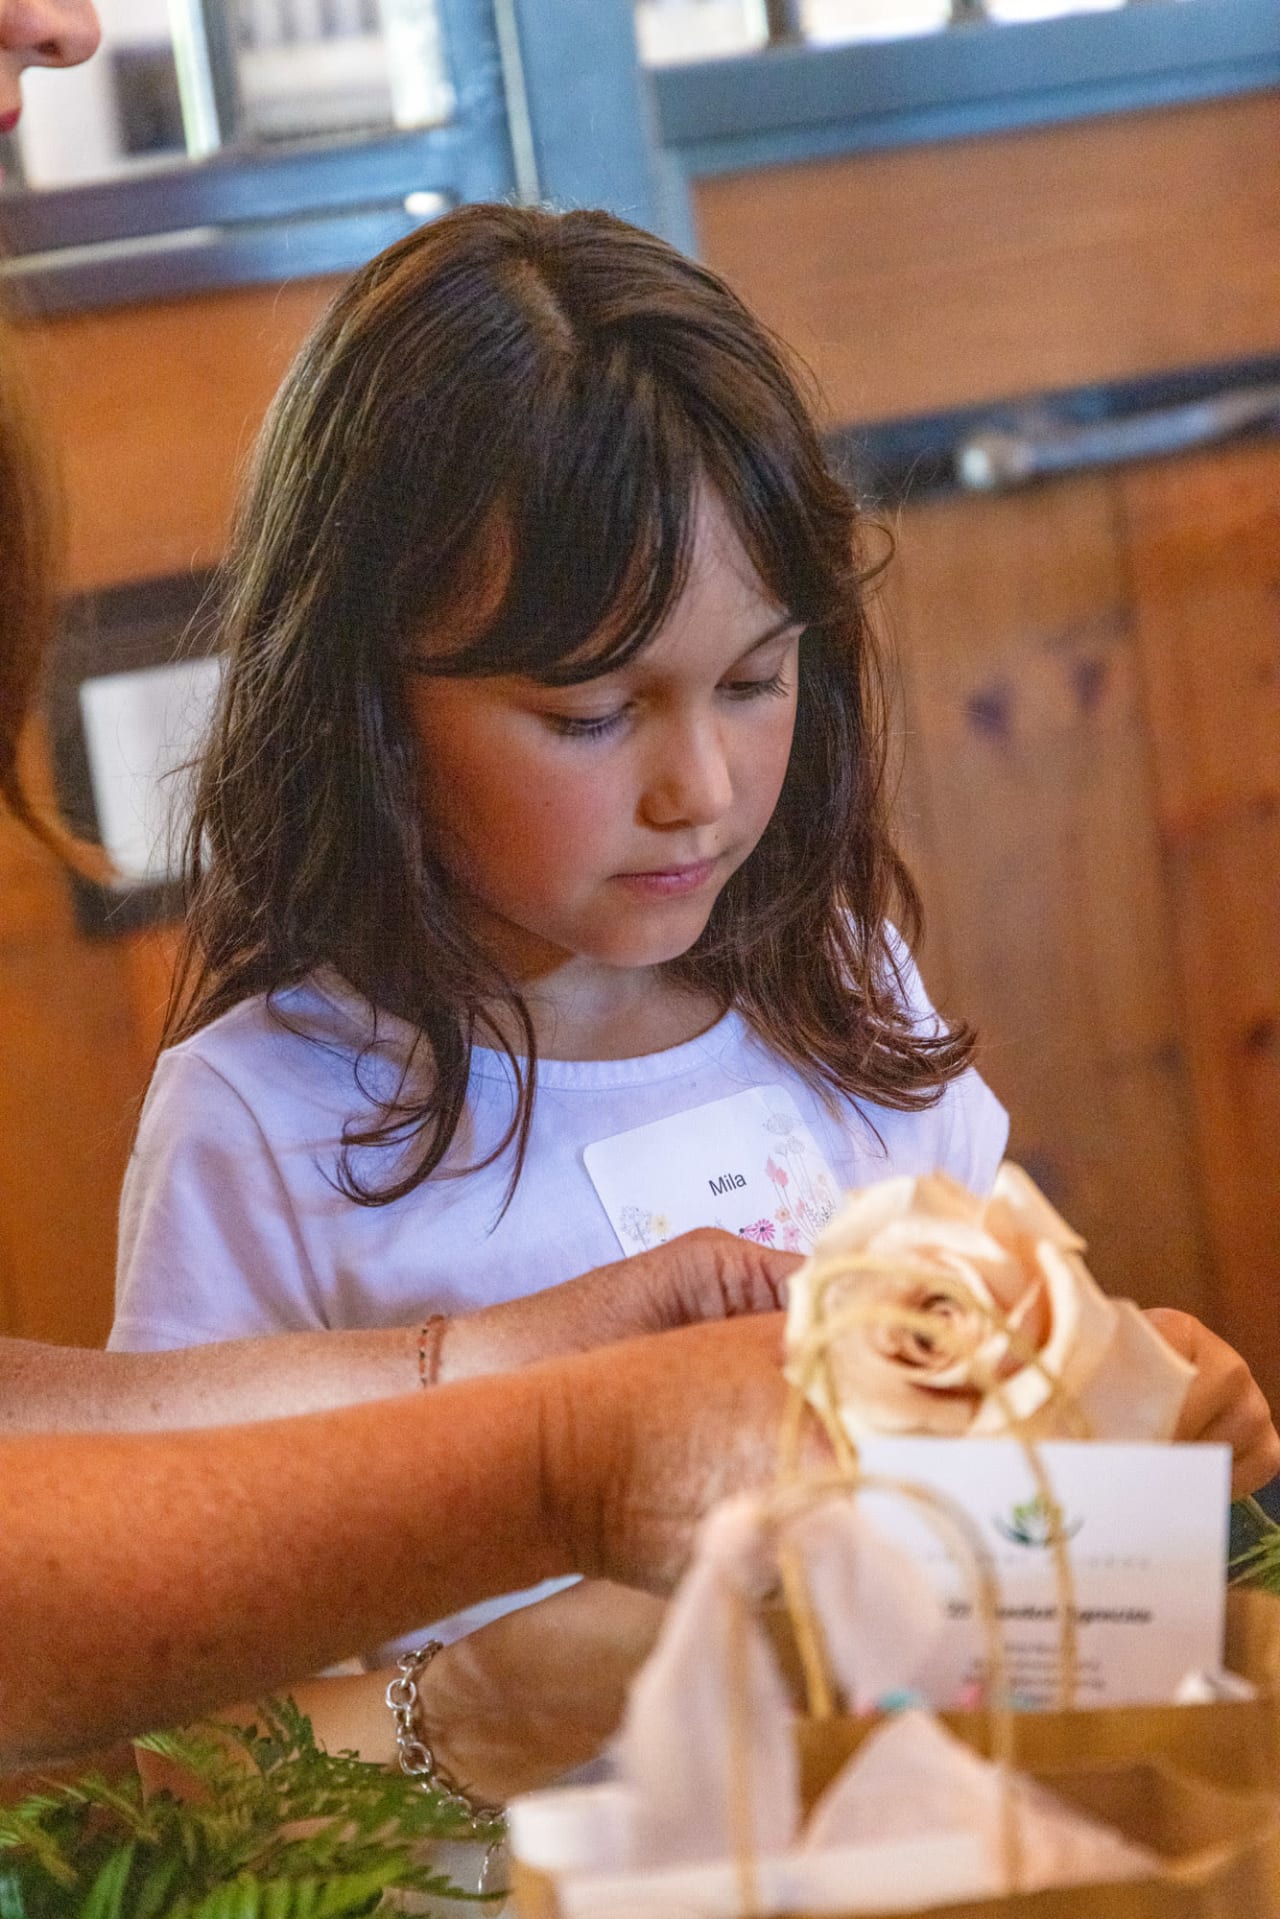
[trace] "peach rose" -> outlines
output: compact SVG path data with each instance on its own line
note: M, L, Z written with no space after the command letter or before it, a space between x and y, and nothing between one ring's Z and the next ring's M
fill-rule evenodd
M1020 1168L1005 1162L985 1202L947 1176L896 1177L854 1193L823 1231L808 1262L791 1280L786 1373L821 1410L829 1401L851 1438L879 1432L991 1436L1015 1425L1036 1439L1082 1437L1122 1441L1170 1440L1196 1369L1171 1349L1133 1302L1104 1297L1080 1258L1085 1246ZM829 1337L829 1365L807 1373L804 1356Z

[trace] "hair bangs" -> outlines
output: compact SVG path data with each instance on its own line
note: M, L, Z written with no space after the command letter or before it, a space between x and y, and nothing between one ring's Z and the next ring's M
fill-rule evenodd
M832 470L811 421L798 413L794 396L777 393L762 369L753 369L754 378L737 382L699 421L703 470L719 497L754 569L777 603L804 627L844 626L858 601L858 516L854 499Z
M661 627L684 587L691 563L702 455L676 400L624 351L615 349L602 379L599 362L581 363L543 399L542 416L524 427L520 451L486 526L474 544L471 572L478 577L471 605L500 596L493 611L481 616L477 633L461 645L415 660L420 671L454 677L522 674L551 686L582 683L614 671L644 649Z

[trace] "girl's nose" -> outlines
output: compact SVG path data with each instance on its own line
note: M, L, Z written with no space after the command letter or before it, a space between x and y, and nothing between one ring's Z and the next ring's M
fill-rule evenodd
M0 0L0 50L19 55L23 64L65 68L86 61L98 47L102 31L92 0Z
M710 721L675 729L663 739L661 756L652 763L645 791L643 810L647 824L663 827L711 825L721 819L733 804L734 788L729 764L717 724Z

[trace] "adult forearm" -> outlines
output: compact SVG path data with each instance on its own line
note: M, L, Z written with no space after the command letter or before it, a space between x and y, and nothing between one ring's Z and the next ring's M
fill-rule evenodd
M397 1328L289 1334L144 1353L107 1353L0 1338L0 1433L161 1431L289 1417L411 1392L419 1387L422 1325ZM784 1301L787 1278L798 1260L721 1232L701 1230L540 1293L449 1319L429 1333L425 1356L428 1372L442 1383L468 1379L698 1321L773 1310Z
M759 1315L634 1341L502 1376L301 1419L181 1434L71 1435L0 1439L0 1762L13 1766L180 1719L256 1694L486 1596L573 1571L662 1588L680 1572L697 1519L711 1502L773 1473L785 1391L780 1373L781 1315Z
M175 1435L68 1436L0 1442L0 1753L10 1766L183 1717L272 1686L489 1594L574 1569L574 1553L548 1521L543 1497L541 1440L547 1385L533 1374L287 1422Z
M443 1381L522 1366L539 1359L580 1353L614 1342L698 1323L774 1311L785 1305L789 1276L801 1263L798 1258L714 1229L700 1229L538 1293L448 1320L429 1352Z

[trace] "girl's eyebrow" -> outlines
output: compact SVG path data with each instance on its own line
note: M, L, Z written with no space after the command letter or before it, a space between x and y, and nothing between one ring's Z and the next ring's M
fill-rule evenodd
M755 640L751 641L733 664L739 665L757 651L794 630L803 627L804 621L793 615L786 615Z

